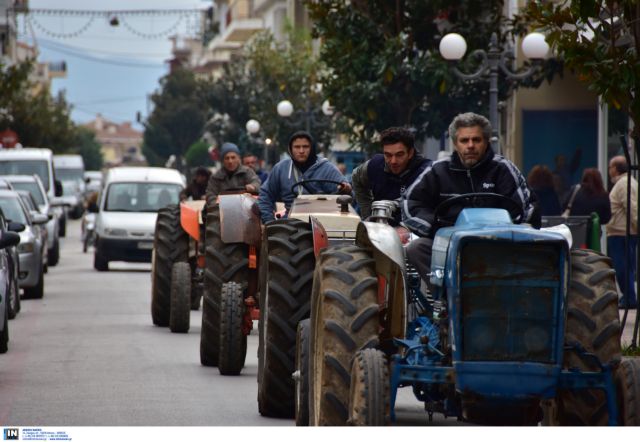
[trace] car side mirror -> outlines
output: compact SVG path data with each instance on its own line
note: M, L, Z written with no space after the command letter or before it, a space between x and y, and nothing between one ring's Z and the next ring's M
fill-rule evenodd
M61 197L63 194L63 188L62 184L59 180L55 180L54 183L54 196L59 197Z
M42 225L47 223L49 219L46 215L39 213L33 213L32 216L32 221L34 225Z
M85 184L89 184L91 180L89 179L91 178L86 177L88 178L84 178L84 182Z
M25 225L21 223L12 221L11 220L8 224L8 230L12 232L21 232L25 230Z
M18 245L20 241L20 237L18 233L13 232L9 231L3 231L0 240L0 249L4 249L10 247Z

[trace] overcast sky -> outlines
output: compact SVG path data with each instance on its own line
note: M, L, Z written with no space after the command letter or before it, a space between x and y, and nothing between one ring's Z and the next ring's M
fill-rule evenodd
M20 20L19 31L21 40L32 44L33 35L40 51L40 61L65 61L67 65L67 78L53 80L52 91L65 90L67 98L74 108L72 115L74 121L81 123L94 119L98 112L108 119L119 122L135 121L136 112L140 111L144 118L149 110L148 96L159 88L158 80L168 72L167 60L171 58L171 43L168 37L175 34L184 35L192 33L196 25L193 14L182 16L176 14L132 15L120 16L118 27L110 26L108 16L93 17L69 13L49 15L33 11L26 23ZM204 9L212 4L211 0L111 0L107 2L95 0L29 0L30 10L45 9L115 11L119 10Z

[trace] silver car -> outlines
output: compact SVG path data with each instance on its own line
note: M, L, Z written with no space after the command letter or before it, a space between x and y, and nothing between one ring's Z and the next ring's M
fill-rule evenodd
M30 214L17 192L6 190L0 190L0 208L7 220L23 224L26 228L19 233L20 237L20 242L18 246L19 260L19 286L24 289L24 298L42 298L44 291L44 250L47 245L43 243L41 233L37 230L37 226L46 224L48 217L40 213Z
M60 229L59 211L54 210L47 196L47 194L42 183L37 175L7 175L2 178L10 182L15 190L26 190L30 192L36 201L41 213L50 218L46 225L48 237L47 235L48 258L46 262L48 266L54 266L58 263L60 255L59 253Z

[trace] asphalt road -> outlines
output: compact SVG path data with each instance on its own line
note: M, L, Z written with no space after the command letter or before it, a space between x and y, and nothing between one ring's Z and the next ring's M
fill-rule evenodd
M150 314L150 265L140 264L110 263L110 272L98 272L93 269L93 253L82 254L79 221L70 221L67 228L68 236L62 240L61 261L45 277L45 294L43 300L23 300L20 315L10 322L9 353L0 356L0 426L292 426L293 420L263 418L257 411L257 329L249 337L246 365L241 375L236 377L222 377L216 368L202 367L199 361L201 311L191 311L191 328L188 334L172 334L167 328L153 327ZM402 389L396 409L399 425L427 425L426 416L420 403L414 399L409 389ZM444 419L436 415L431 425L461 425L454 419ZM626 335L630 336L635 313L627 320Z

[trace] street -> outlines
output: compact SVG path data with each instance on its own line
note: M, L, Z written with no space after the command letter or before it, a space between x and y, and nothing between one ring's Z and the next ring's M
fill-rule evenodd
M9 352L0 357L0 425L31 426L293 426L294 420L263 418L257 411L257 322L248 341L246 365L240 376L221 377L217 369L201 366L199 356L201 311L191 311L191 327L188 334L171 334L168 328L153 327L150 314L150 264L110 263L110 272L98 272L93 269L93 252L82 253L79 221L69 221L66 238L62 239L61 260L45 277L45 294L42 300L22 300L22 311L10 322ZM410 391L405 389L398 407L400 424L417 425L426 424L426 416ZM458 424L455 419L437 418L436 424Z
M153 327L150 315L150 264L110 263L110 272L98 272L93 269L93 253L82 254L79 221L70 221L67 236L63 239L60 264L50 269L45 280L45 294L43 300L24 300L18 317L10 322L9 353L0 356L0 425L20 426L293 426L294 420L263 418L257 410L257 326L249 337L246 365L240 376L221 377L216 368L202 367L199 360L201 311L191 311L191 327L188 334L172 334L167 328ZM427 425L426 413L409 389L402 389L397 404L398 425ZM433 425L462 425L455 419L434 415ZM630 311L623 340L629 343L636 311Z

